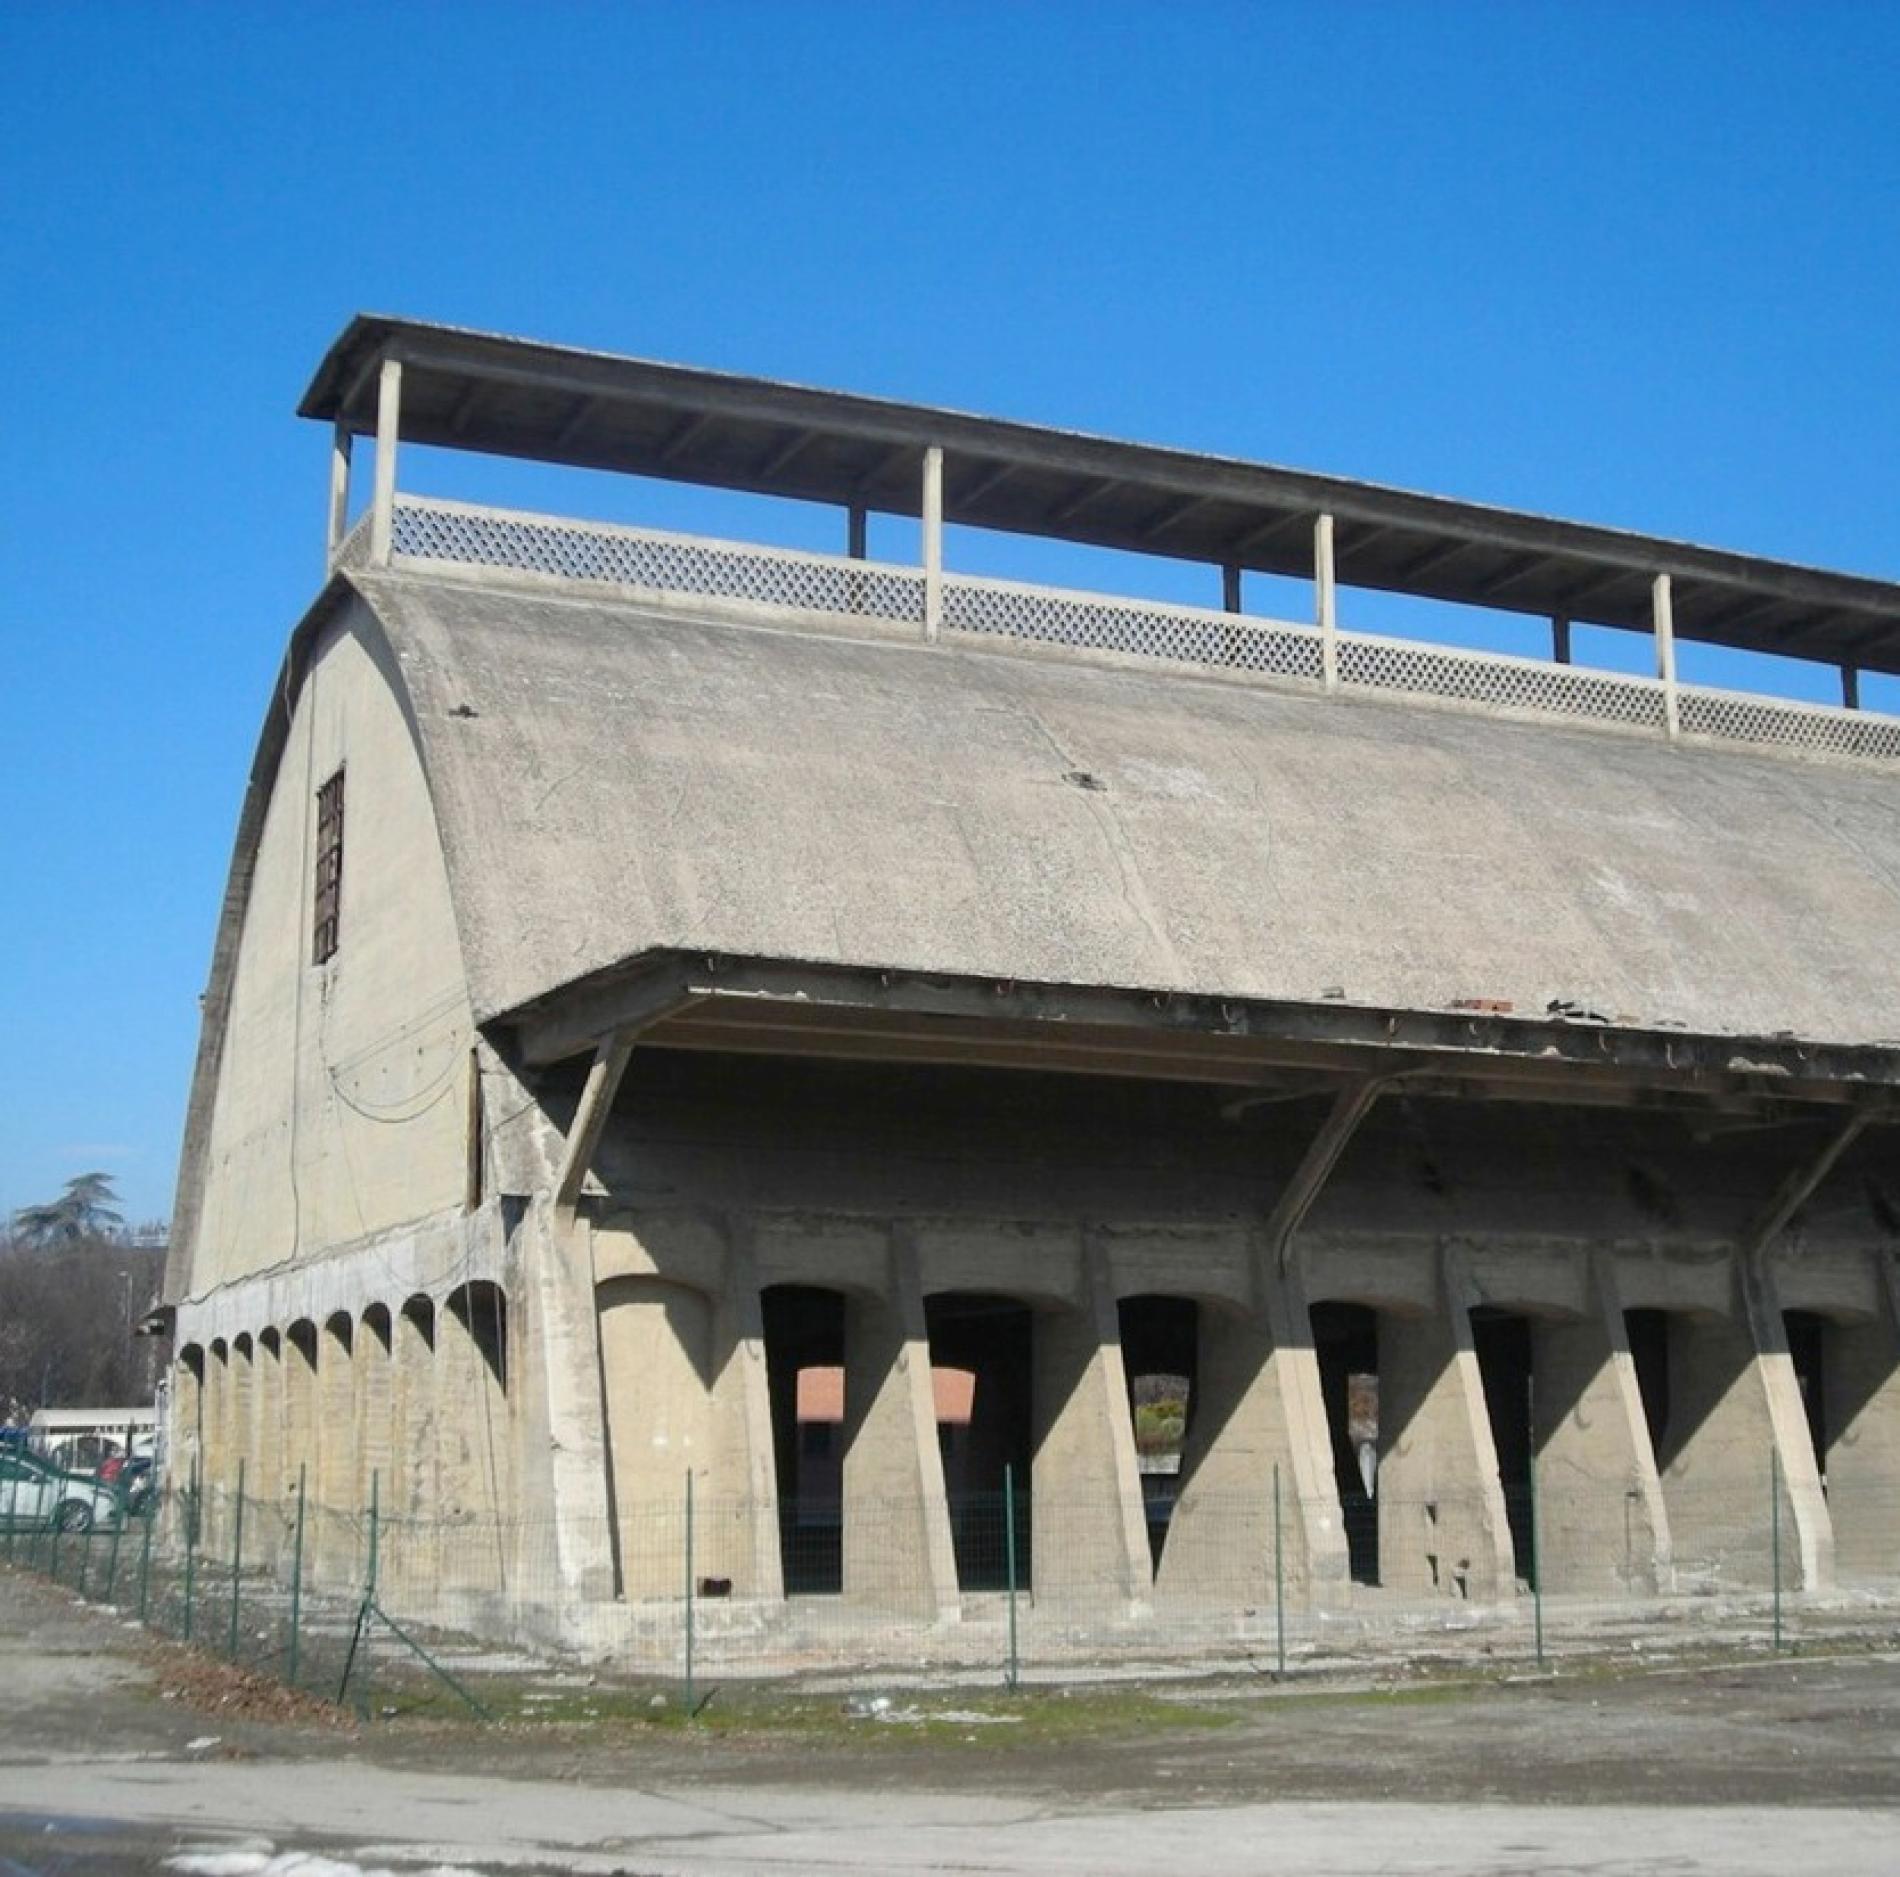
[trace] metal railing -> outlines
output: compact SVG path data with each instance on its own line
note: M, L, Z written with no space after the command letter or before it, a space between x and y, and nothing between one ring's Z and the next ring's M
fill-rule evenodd
M394 505L391 553L397 565L472 567L554 582L585 582L635 596L680 595L852 619L872 618L923 627L926 580L918 568L403 496ZM992 579L947 575L943 582L943 632L949 639L1008 639L1153 660L1184 669L1243 674L1281 686L1318 692L1323 686L1323 639L1317 628L1259 617ZM1493 713L1663 735L1668 733L1667 687L1658 679L1352 632L1337 634L1337 687L1341 693L1398 697ZM1683 739L1887 764L1900 761L1900 718L1692 685L1676 687ZM366 515L338 549L338 565L361 568L370 557Z

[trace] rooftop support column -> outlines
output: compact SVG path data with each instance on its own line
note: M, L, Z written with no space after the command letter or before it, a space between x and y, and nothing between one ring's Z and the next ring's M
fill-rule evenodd
M333 568L347 529L353 436L340 418L334 427L330 470L326 566Z
M1669 574L1655 576L1652 586L1652 612L1658 677L1662 684L1666 733L1672 740L1679 735L1680 717L1675 642L1673 622L1672 584Z
M392 551L397 449L400 420L402 364L399 359L387 358L382 362L379 380L371 526L371 562L378 567L388 566Z
M934 643L940 636L943 608L942 529L943 453L940 447L932 446L923 453L921 508L925 639Z
M1841 691L1843 708L1855 710L1861 709L1860 694L1860 673L1857 667L1844 663L1840 668Z
M868 512L862 504L851 504L847 510L847 554L849 558L861 561L867 558L867 532Z
M1239 614L1242 610L1242 569L1236 564L1229 563L1222 566L1222 610L1229 614Z
M1321 668L1323 689L1335 692L1339 686L1334 545L1334 518L1329 514L1321 514L1315 523L1314 558L1316 621L1321 638Z
M1557 615L1551 621L1553 662L1563 665L1569 665L1573 662L1572 653L1572 622L1567 616Z

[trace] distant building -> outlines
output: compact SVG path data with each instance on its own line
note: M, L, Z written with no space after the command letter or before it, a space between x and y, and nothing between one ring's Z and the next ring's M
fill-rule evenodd
M1267 1597L1276 1543L1303 1602L1510 1598L1527 1567L1524 1488L1538 1456L1546 1587L1603 1594L1765 1580L1772 1477L1791 1580L1810 1586L1895 1569L1899 1473L1900 721L1857 708L1861 671L1900 672L1900 586L1320 476L399 321L357 319L326 356L302 412L335 426L328 578L292 637L252 766L209 983L167 1282L176 1313L175 1460L201 1469L215 1522L234 1485L331 1509L312 1554L320 1578L357 1569L356 1517L376 1480L411 1599L611 1649L681 1584L676 1538L688 1474L699 1504L698 1572L766 1619L804 1591L929 1625L996 1581L1006 1468L1038 1606L1243 1612ZM849 552L816 556L399 494L398 439L835 503ZM944 521L1208 563L1209 606L1174 606L959 576L943 567ZM1356 634L1341 586L1516 610L1554 621L1548 661ZM1681 641L1775 652L1841 668L1842 709L1699 689L1677 676ZM1179 1462L1144 1502L1129 1386L1146 1375L1186 1381ZM1647 634L1658 675L1631 677L1569 663L1573 625ZM1254 574L1311 578L1311 624L1243 611ZM868 514L922 517L916 563L866 559ZM376 437L372 499L351 523L351 443Z

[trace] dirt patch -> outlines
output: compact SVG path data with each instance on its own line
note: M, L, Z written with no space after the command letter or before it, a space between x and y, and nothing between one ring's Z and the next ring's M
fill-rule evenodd
M279 1725L307 1725L354 1734L357 1719L348 1712L284 1682L192 1647L141 1635L137 1651L153 1676L152 1691L160 1701L177 1702L208 1719L220 1718Z

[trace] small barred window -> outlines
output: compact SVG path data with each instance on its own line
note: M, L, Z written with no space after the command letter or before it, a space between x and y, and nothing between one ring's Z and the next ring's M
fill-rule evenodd
M318 817L315 874L313 962L321 965L336 955L340 939L340 909L344 830L344 771L340 769L318 788L317 800Z

